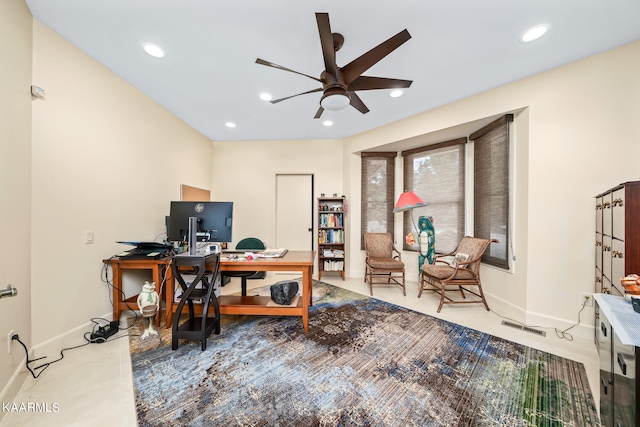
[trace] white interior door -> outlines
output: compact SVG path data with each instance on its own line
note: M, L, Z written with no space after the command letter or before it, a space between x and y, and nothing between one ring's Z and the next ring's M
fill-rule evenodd
M276 174L276 246L280 248L286 248L290 250L313 250L313 174Z

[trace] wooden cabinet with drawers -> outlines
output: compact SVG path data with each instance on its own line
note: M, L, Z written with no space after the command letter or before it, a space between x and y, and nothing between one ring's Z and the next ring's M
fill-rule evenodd
M640 180L621 184L595 197L596 219L596 253L595 292L624 296L624 289L620 282L620 278L633 273L640 275Z

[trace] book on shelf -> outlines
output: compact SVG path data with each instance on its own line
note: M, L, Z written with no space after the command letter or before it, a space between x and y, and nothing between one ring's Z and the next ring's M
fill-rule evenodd
M342 271L344 266L344 261L325 260L324 265L324 271Z
M331 229L329 230L321 230L319 233L319 244L340 244L344 243L344 230L340 229Z
M341 214L329 213L320 213L320 227L343 227L343 219Z

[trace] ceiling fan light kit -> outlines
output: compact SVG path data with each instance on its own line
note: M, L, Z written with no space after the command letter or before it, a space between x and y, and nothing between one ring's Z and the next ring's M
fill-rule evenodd
M334 111L338 111L343 109L347 107L350 103L350 99L346 93L336 92L324 92L326 93L322 96L320 104L326 110Z
M294 95L269 101L273 104L301 95L319 92L323 92L320 102L320 106L313 119L320 118L324 110L339 111L350 105L363 114L370 111L355 91L408 88L413 81L407 80L367 76L363 76L362 74L411 38L409 32L405 29L352 61L343 67L338 67L336 61L336 52L344 45L344 37L338 33L332 33L328 13L316 13L316 18L325 67L319 78L315 77L257 58L256 63L307 77L321 83L323 87L314 89Z

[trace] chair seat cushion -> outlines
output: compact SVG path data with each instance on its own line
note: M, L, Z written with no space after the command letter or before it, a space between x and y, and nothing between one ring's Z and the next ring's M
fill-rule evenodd
M439 265L423 264L421 268L422 271L429 276L439 279L445 279L449 277L453 274L455 269L453 267L445 265ZM455 278L458 279L474 279L474 275L470 271L463 269L457 271L458 272Z
M371 268L378 269L404 269L404 263L393 258L369 258L368 263Z

